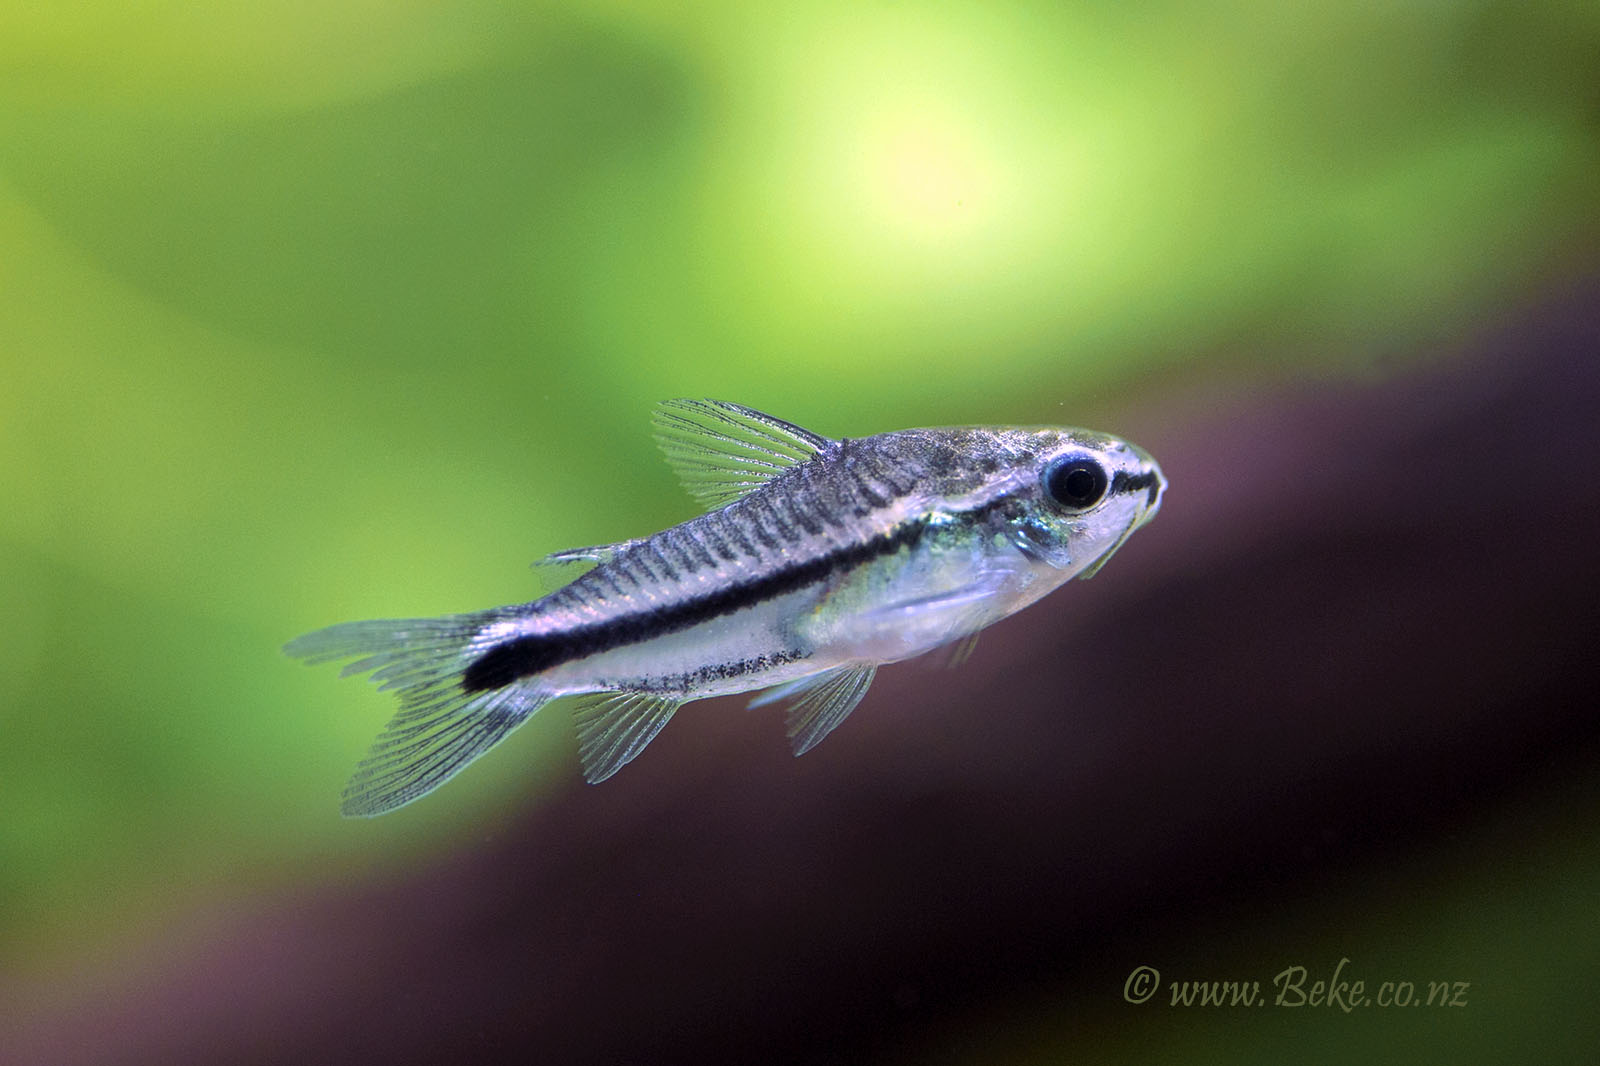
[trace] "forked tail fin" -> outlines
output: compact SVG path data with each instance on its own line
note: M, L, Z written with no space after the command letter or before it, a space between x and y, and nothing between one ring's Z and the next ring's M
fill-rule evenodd
M368 673L379 688L398 692L400 708L354 773L344 791L341 809L346 817L371 817L391 811L437 788L527 720L550 696L530 678L495 688L469 691L461 684L466 668L487 649L484 628L498 616L491 612L435 618L363 621L336 625L298 637L284 646L284 653L312 664L348 660L340 676Z

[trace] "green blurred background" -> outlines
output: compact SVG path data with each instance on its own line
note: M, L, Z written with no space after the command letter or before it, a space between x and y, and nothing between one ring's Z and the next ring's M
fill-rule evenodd
M1600 11L1593 3L1172 4L844 3L669 5L646 2L97 2L69 7L6 1L0 5L0 714L0 942L12 977L52 972L113 945L136 945L191 908L288 886L397 870L569 783L574 761L565 722L539 720L432 801L371 824L336 818L341 783L390 710L384 697L279 657L284 639L335 620L458 611L535 596L528 560L551 550L647 533L693 513L649 443L648 407L665 396L710 395L748 403L833 435L969 422L1114 424L1120 412L1268 380L1380 373L1425 358L1596 258L1600 193L1595 77Z

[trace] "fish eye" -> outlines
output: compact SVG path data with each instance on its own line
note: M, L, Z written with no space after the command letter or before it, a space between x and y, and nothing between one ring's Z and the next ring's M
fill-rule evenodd
M1070 510L1088 510L1103 499L1109 485L1109 478L1105 470L1099 463L1088 457L1069 457L1056 462L1046 473L1044 479L1046 490L1057 505Z

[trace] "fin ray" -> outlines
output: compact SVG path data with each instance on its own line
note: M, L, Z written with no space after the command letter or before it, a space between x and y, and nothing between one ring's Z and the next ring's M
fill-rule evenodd
M581 547L554 552L535 560L530 564L545 595L568 585L598 565L611 561L622 551L639 543L638 538L616 543Z
M607 779L640 754L686 701L680 697L638 692L605 692L582 696L573 711L578 733L580 758L585 778L592 785Z
M658 403L652 415L656 442L689 494L709 509L724 506L786 470L834 448L834 442L795 425L745 406L715 400L675 399Z
M772 688L758 695L748 706L755 707L781 700L792 701L785 712L786 728L794 755L798 756L807 752L838 726L853 710L865 695L875 675L877 663L861 663L842 666Z
M1004 571L977 574L968 584L927 595L885 604L872 610L868 616L883 624L892 624L915 617L937 615L945 619L948 629L944 642L928 653L949 668L959 667L970 657L982 632L993 619L988 613L989 606L1000 591L1006 578Z
M298 637L284 646L285 653L311 665L349 659L340 676L368 673L378 689L397 691L401 706L358 765L344 790L341 811L346 817L372 817L403 806L437 788L527 720L551 696L528 681L489 691L465 691L461 684L465 669L485 647L479 638L486 625L499 617L493 612L428 619L377 620L341 624Z
M942 666L951 670L962 666L970 657L975 649L982 631L980 627L955 638L943 645L933 653L941 657Z
M621 552L642 542L639 538L635 538L621 542L568 549L551 553L535 561L531 566L559 568L574 566L587 566L611 561Z
M347 816L368 817L387 812L423 796L444 783L522 724L548 697L516 687L480 694L444 707L417 732L414 726L399 737L404 728L399 718L378 738L368 756L358 766L345 789L341 811Z
M809 690L827 681L830 676L830 671L824 671L809 676L777 685L758 692L747 704L747 709L755 709L778 702L796 699Z

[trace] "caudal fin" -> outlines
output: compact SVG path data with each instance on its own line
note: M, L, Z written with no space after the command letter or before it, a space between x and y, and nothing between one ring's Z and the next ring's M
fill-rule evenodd
M345 789L341 809L346 817L371 817L391 811L434 790L505 737L551 697L530 681L520 681L497 688L467 691L461 683L466 668L486 649L480 642L486 624L495 620L492 614L480 613L428 619L375 620L340 624L298 637L284 646L284 653L312 664L348 660L340 676L368 674L381 689L397 691L401 707L356 770Z

